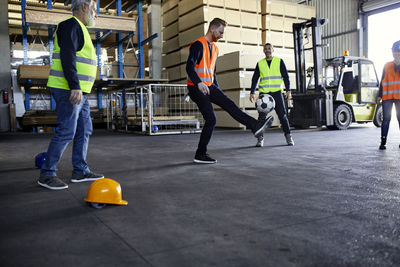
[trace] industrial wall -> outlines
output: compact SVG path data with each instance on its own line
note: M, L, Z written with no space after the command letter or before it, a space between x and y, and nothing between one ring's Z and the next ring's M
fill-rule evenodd
M323 54L324 58L330 58L343 55L344 50L349 50L351 56L360 56L359 49L359 33L357 25L358 15L358 0L307 0L303 1L295 0L285 0L291 2L308 4L316 7L316 11L317 17L327 18L329 19L329 23L323 27L322 33L323 43L329 43L329 48L323 48Z

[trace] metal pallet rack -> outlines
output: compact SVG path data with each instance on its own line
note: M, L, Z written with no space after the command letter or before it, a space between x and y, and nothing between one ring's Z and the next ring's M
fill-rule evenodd
M143 46L158 36L157 32L143 41L143 1L141 0L131 1L133 0L126 0L124 5L130 4L125 8L125 12L129 12L136 8L137 12L137 16L136 31L128 32L127 36L123 37L121 32L117 32L116 44L118 55L118 77L123 79L123 44L133 36L137 34L137 45L134 46L137 50L138 66L138 71L137 78L141 79L144 78L144 61ZM24 65L28 64L28 29L30 25L26 20L25 11L27 0L21 0L22 24L22 42L24 54L24 58L23 63ZM100 54L102 41L114 31L107 29L101 29L96 31L96 51L98 62L98 66L101 72ZM50 65L52 60L53 36L55 30L55 26L48 26L48 44L50 55ZM29 79L24 86L25 88L25 106L26 110L30 110L30 88L33 84ZM122 16L122 0L114 0L107 4L108 7L115 2L116 12L117 16ZM97 90L97 105L99 109L103 108L102 99L103 98L102 87L98 85ZM53 1L47 1L47 9L51 10L53 7ZM97 14L100 14L100 4L101 0L97 0ZM51 96L51 109L55 110L55 103L53 98ZM65 6L69 4L70 0L62 1ZM131 86L135 86L135 81ZM100 76L100 79L105 78Z

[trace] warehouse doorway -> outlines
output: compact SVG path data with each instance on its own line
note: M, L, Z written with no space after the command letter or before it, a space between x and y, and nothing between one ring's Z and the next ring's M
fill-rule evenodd
M374 61L374 63L380 80L382 73L384 65L387 62L393 60L391 49L392 45L395 41L400 40L400 32L397 25L400 25L400 8L396 8L387 11L374 14L368 16L368 58Z

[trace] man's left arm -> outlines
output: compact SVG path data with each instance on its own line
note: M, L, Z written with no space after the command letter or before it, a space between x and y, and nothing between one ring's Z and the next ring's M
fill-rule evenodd
M216 73L217 73L216 69L217 67L217 63L215 63L214 74L214 83L213 81L214 87L215 85L218 89L219 87L217 80L217 76Z
M280 69L281 75L283 79L285 85L286 97L286 98L290 99L291 98L291 94L290 83L288 72L285 64L283 60L281 58Z

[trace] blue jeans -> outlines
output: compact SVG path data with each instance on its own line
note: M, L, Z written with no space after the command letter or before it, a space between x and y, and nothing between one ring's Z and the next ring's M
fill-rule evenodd
M69 90L51 88L50 91L54 98L56 103L57 121L57 126L55 134L50 143L48 148L46 162L42 165L41 176L55 176L57 171L57 165L64 151L70 142L73 140L72 162L73 166L73 172L77 174L85 174L90 172L86 160L89 138L93 130L90 114L90 109L88 101L84 94L80 105L72 105L69 100L70 94Z
M388 132L390 123L392 110L393 104L395 105L396 109L397 120L398 120L400 127L400 100L396 99L389 99L391 100L386 100L382 101L383 116L383 120L381 130L381 136L383 137L387 137Z

